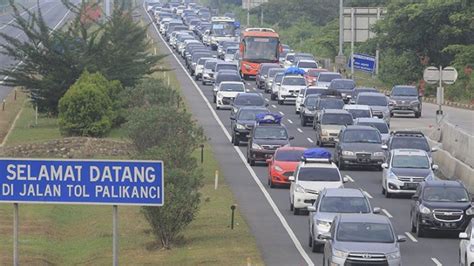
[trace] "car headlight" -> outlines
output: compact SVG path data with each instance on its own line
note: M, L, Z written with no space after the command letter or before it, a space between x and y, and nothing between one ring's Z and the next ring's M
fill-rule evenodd
M419 104L419 101L417 100L412 101L410 103L411 105L415 105Z
M237 129L244 130L245 128L245 126L241 124L238 124L237 122L236 127Z
M425 214L430 214L431 212L431 210L425 206L424 205L420 205L420 213Z
M432 174L434 173L430 173L425 179L426 180L436 180L437 178Z
M261 146L255 143L252 143L252 149L260 150L263 148Z
M237 107L233 107L233 112L236 113L238 112L238 108Z
M472 207L466 210L466 215L474 215L474 207Z
M354 154L354 152L350 151L342 151L342 155L347 156L353 156Z
M329 133L327 130L322 130L321 133L322 136L326 136L330 134Z
M295 192L304 193L305 193L305 191L304 187L300 186L302 185L296 184L295 188Z
M317 220L316 222L317 226L327 230L330 228L331 224L330 222L321 220Z
M388 178L391 179L398 179L397 175L394 173L390 171L389 176Z
M400 251L395 251L397 252L388 253L386 256L388 260L392 260L399 259L401 256Z
M334 256L339 258L346 259L347 255L348 257L349 252L344 251L336 249L334 249L333 254Z
M373 156L378 157L384 156L386 154L383 152L375 152L374 151Z
M274 165L274 169L279 172L282 172L284 170L282 168L277 165Z

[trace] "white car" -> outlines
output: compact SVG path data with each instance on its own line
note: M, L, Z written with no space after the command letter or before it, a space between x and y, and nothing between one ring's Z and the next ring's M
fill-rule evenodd
M197 61L194 72L194 77L196 81L200 80L202 77L204 69L204 65L207 60L212 60L215 58L208 57L205 57L201 58Z
M284 73L279 73L275 75L274 80L272 84L271 91L271 100L276 100L277 98L278 92L280 88L281 82L284 76Z
M321 92L327 90L327 88L325 87L319 87L311 86L301 90L297 97L295 105L295 113L298 114L300 113L301 109L301 103L302 105L304 101L306 97L306 96L314 94L321 94Z
M372 118L373 116L371 107L367 105L346 104L345 104L343 108L345 110L352 114L354 120L358 118Z
M231 108L231 105L235 97L240 93L244 93L246 92L244 83L242 82L225 81L220 83L217 91L216 98L216 109L218 110L224 108Z
M320 73L316 83L316 86L323 87L329 87L330 84L333 79L341 79L342 77L342 75L340 73L336 72L322 72Z
M303 59L305 60L300 60L296 63L296 67L302 69L306 72L311 69L315 69L318 68L318 65L316 61L315 60L311 60Z
M474 238L472 230L474 220L471 220L471 221L464 232L459 233L460 242L459 247L459 264L462 265L469 266L467 265L472 265L474 262Z
M303 76L295 75L284 75L283 78L279 87L277 99L278 99L278 104L282 104L287 101L296 101L296 99L299 93L302 89L306 88L306 81L304 77Z
M228 62L232 62L234 61L234 57L235 53L239 50L239 47L228 47L224 53L224 61Z
M295 54L294 52L292 53L288 52L283 63L283 67L287 68L292 66L294 63Z
M294 212L295 215L298 215L301 209L306 209L314 204L321 190L327 188L342 188L344 187L343 183L348 182L347 178L342 178L338 168L330 159L314 159L306 158L300 162L293 176L289 176L290 186L290 210Z

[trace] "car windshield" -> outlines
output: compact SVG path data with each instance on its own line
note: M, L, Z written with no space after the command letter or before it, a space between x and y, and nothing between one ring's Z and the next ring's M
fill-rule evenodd
M390 225L385 223L379 223L357 222L341 222L337 229L337 240L345 242L357 242L390 243L394 243L394 236Z
M208 69L213 70L215 67L217 63L218 62L212 61L214 62L206 62L204 66L205 69Z
M216 67L215 72L217 72L221 70L234 70L238 71L238 69L237 65L231 64L218 64Z
M426 151L430 150L429 144L427 143L426 139L422 138L393 138L391 142L390 148L393 149L418 149Z
M316 68L318 67L316 63L317 62L299 62L298 65L299 68Z
M286 60L286 61L293 62L295 57L293 56L295 55L287 55Z
M243 84L236 84L230 83L232 84L226 83L225 84L221 84L220 91L233 92L245 92L245 89Z
M321 124L330 125L351 125L353 124L353 120L350 114L331 114L327 113L323 115L321 120Z
M320 109L342 109L344 105L344 101L341 99L322 99L320 102Z
M326 91L326 89L313 89L310 88L306 89L306 96L311 95L320 95Z
M320 212L339 213L370 213L371 210L367 201L364 197L324 197L321 201L319 210Z
M268 126L264 125L266 126L259 126L255 128L254 137L256 139L276 139L283 140L288 139L287 131L284 127L278 126Z
M283 85L298 86L304 86L306 85L305 80L303 77L287 77L283 79Z
M300 168L298 172L298 180L301 181L312 181L333 182L340 182L341 178L337 168L317 167L303 167L305 168Z
M389 129L386 123L364 123L366 122L360 123L360 122L356 124L360 125L371 126L377 128L381 134L387 134L389 133Z
M264 110L243 110L239 112L238 120L256 120L256 116L257 114L268 113L268 111Z
M199 65L204 65L207 60L209 60L209 58L200 58L197 63Z
M267 75L270 69L273 68L277 67L279 65L263 65L260 70L260 75Z
M307 97L305 100L304 105L305 103L305 107L311 110L313 110L315 108L317 101L318 98L316 97Z
M264 101L262 97L257 96L241 95L235 99L234 102L235 105L250 106L262 106L264 105Z
M433 186L431 187L425 187L423 194L423 200L427 201L436 202L469 202L469 196L467 192L464 188L460 187Z
M357 104L363 105L376 106L388 106L388 104L386 96L382 95L378 96L371 96L363 95L359 95L357 99Z
M377 90L373 88L362 88L364 89L358 88L360 89L354 89L352 93L353 98L355 98L355 95L356 97L359 93L366 92L377 92Z
M418 96L418 92L416 87L403 87L397 86L392 89L392 91L391 95L394 96L411 96L416 97Z
M296 162L300 161L303 154L304 150L279 150L281 151L277 151L275 155L275 160L278 161L283 161Z
M307 71L307 75L308 75L312 77L317 77L320 72L324 72L326 71L315 69L311 70L309 70Z
M370 110L356 109L346 109L352 116L354 119L359 118L370 118L371 116Z
M276 76L276 74L281 73L285 72L284 71L283 69L279 68L277 69L270 69L268 72L268 77L270 77L271 78Z
M236 48L229 48L226 50L226 54L231 55L235 54L236 53L238 49Z
M333 81L332 85L331 83L331 88L333 89L350 90L354 89L356 85L354 81L350 80L339 80L337 81Z
M245 46L243 58L247 60L258 62L268 62L277 61L279 57L278 55L279 47L279 42L278 38L270 37L246 37L244 41L244 46Z
M423 169L427 169L431 166L430 165L429 159L425 156L421 156L417 155L418 156L408 155L397 155L393 157L392 166L395 168L410 168Z
M274 79L275 82L277 83L282 81L284 76L285 75L279 74L277 74Z
M377 130L346 130L343 138L345 143L381 143L381 139L380 134Z
M341 75L339 74L324 74L323 76L322 72L319 76L318 81L323 82L330 82L334 79L340 79L341 77Z

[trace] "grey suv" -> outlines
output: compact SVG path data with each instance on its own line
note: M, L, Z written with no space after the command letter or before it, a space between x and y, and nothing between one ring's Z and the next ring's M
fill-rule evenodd
M321 239L321 235L326 234L329 232L332 222L337 214L346 213L372 213L372 209L368 198L360 189L348 188L327 188L322 191L313 206L308 207L308 211L310 212L309 219L309 246L312 247L312 251L316 252L322 249L326 240ZM380 213L380 208L374 208L373 213Z
M322 238L327 240L324 248L323 265L380 265L397 266L401 265L400 242L405 242L406 238L401 235L397 236L391 223L388 217L382 215L372 214L340 214L334 219L330 233L322 235Z
M418 92L418 89L414 86L405 86L399 85L393 87L390 96L390 115L392 116L395 114L414 114L415 118L421 117L422 109L422 104L421 97Z

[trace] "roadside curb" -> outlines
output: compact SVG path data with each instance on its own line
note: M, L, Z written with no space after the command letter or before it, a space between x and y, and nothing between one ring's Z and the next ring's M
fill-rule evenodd
M444 101L443 106L448 106L457 108L461 109L474 110L474 105L472 104L465 104L457 102L448 101ZM437 101L435 97L423 97L423 100L421 101L428 103L437 104ZM380 91L385 94L390 93L390 90L382 89Z

